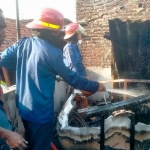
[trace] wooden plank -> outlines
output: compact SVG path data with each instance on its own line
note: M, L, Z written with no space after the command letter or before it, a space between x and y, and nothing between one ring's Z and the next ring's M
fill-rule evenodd
M124 81L124 90L128 89L127 88L127 81ZM123 95L123 100L126 100L127 99L127 95Z
M117 79L113 80L109 80L98 81L96 81L104 84L108 83L112 83L113 81L113 83L116 82L133 82L146 83L150 83L150 80L146 80L142 79L144 80L138 79ZM64 81L61 77L57 77L59 81Z
M114 80L115 78L115 66L114 53L112 45L111 48L111 80ZM111 83L111 87L113 90L114 86L114 82Z
M99 82L105 84L105 83L118 82L133 82L146 83L150 83L150 80L143 80L139 79L141 80L137 79L115 79L117 80L112 80L98 81Z

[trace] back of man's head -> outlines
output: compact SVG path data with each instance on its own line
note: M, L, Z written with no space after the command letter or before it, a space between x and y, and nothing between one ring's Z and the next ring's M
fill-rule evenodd
M1 45L2 44L4 40L6 35L5 32L6 25L5 21L5 17L4 17L2 9L0 7L0 47Z

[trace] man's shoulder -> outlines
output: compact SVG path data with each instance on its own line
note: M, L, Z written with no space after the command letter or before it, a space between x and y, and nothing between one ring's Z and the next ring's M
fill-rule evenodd
M71 49L75 49L76 48L76 44L75 44L71 42L70 42L66 44L63 50Z
M20 46L26 42L27 41L31 41L32 38L30 37L24 37L20 39L16 42L18 43L14 43L19 46Z
M22 42L27 40L31 40L33 38L29 37L24 37L20 39L19 38L18 42Z
M40 52L44 52L44 51L49 53L54 52L59 53L62 51L60 49L56 47L51 44L46 40L41 39L37 37L32 37L28 38L23 38L21 42L24 41L26 41L28 43L29 42L33 42L33 45L31 45L35 47L35 45L37 50L37 48L40 49Z
M49 43L47 43L46 50L49 52L47 53L54 54L56 55L57 54L62 54L62 51L60 49Z
M54 58L58 56L58 55L62 55L62 51L58 48L46 41L38 41L39 43L38 42L36 47L40 50L38 51L42 56L50 58Z
M30 44L29 48L33 47L31 48L35 50L33 51L37 53L35 54L38 54L46 58L47 57L54 57L60 54L62 54L61 50L60 49L56 47L51 44L46 40L41 39L37 37L29 37L31 38L27 37L29 38L24 38L19 41L19 45L22 45L23 47L27 47L29 43L29 46Z

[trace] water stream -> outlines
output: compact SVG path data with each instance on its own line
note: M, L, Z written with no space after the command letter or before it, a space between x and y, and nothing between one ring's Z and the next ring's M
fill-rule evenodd
M108 92L119 94L131 96L136 97L146 94L148 94L150 91L150 90L146 89L137 89L133 88L135 89L107 89Z

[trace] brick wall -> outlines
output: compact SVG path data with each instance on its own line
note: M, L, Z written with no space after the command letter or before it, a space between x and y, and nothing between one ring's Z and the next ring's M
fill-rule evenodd
M76 9L77 21L82 24L83 24L86 30L85 35L86 33L85 41L81 46L81 50L85 66L90 67L94 67L98 66L103 67L110 67L111 57L111 42L104 38L104 33L109 31L109 27L108 22L109 19L119 18L123 20L128 20L126 19L134 20L143 19L141 20L146 20L150 19L150 4L149 0L77 0L76 5Z
M3 44L2 44L0 48L0 52L4 50L8 47L13 44L17 41L17 35L16 24L16 20L12 19L6 18L6 37ZM25 37L29 37L31 36L31 32L30 30L26 28L26 24L32 20L26 20L22 21L24 20L20 21L20 30L21 38Z

